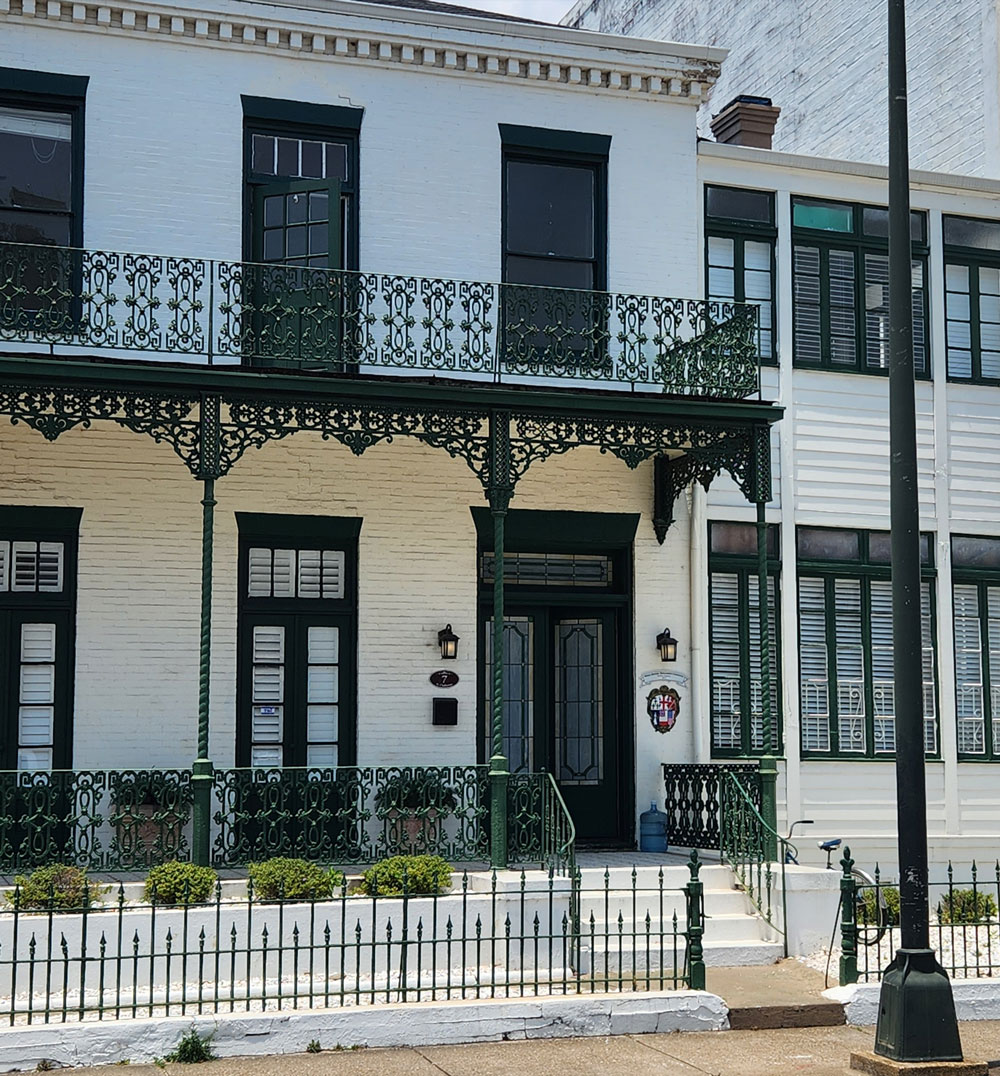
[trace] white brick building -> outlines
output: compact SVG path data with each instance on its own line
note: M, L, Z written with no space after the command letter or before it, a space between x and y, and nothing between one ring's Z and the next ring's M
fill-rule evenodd
M699 132L708 138L710 116L739 94L767 96L782 110L773 145L780 150L829 158L887 163L886 5L863 2L836 4L826 0L775 0L764 5L725 0L706 5L683 0L579 0L562 21L567 25L664 41L696 41L728 49L729 56L710 99L699 111ZM914 167L959 174L996 177L1000 174L1000 48L995 0L912 0L907 5L907 22L911 161Z

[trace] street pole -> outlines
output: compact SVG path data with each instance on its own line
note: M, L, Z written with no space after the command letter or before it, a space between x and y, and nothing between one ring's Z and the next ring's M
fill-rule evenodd
M874 1052L896 1061L961 1061L962 1056L951 984L929 944L928 863L923 722L924 716L921 624L919 522L914 384L905 21L905 0L888 0L889 264L889 377L890 491L898 852L900 871L901 946L883 976Z

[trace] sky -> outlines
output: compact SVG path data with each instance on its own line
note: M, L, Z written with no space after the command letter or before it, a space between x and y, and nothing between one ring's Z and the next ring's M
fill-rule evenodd
M558 23L562 16L572 7L575 0L449 0L449 2L463 4L483 10L491 10L547 22Z

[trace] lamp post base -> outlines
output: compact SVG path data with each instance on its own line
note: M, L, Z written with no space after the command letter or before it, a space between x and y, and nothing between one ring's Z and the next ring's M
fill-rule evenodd
M988 1076L989 1070L986 1062L968 1061L944 1061L910 1062L892 1060L869 1051L852 1052L850 1059L850 1073L860 1072L873 1076Z
M874 1053L894 1062L962 1062L962 1052L950 980L931 949L899 949L883 975Z

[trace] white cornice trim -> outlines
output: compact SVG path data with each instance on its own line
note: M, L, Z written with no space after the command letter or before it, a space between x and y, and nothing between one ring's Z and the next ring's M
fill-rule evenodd
M698 156L725 159L768 166L781 169L832 173L888 181L888 170L886 166L871 163L855 162L717 143L705 140L698 143ZM952 192L956 191L1000 195L1000 181L976 177L919 170L910 170L911 186Z
M420 68L432 73L510 80L573 90L699 105L717 78L724 50L641 42L603 35L551 26L453 16L339 0L311 0L309 6L276 0L216 0L211 9L124 0L93 3L82 0L0 0L0 19L57 28L151 38L160 40L381 66Z

